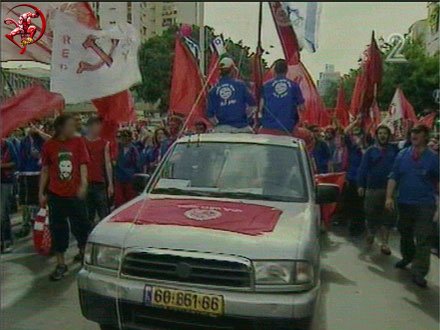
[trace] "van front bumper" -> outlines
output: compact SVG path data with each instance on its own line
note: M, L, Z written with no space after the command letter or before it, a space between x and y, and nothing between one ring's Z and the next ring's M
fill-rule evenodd
M289 327L298 321L309 320L312 316L319 292L319 285L306 292L290 293L264 293L218 290L197 288L184 284L166 284L167 287L173 287L182 290L189 290L203 293L220 295L224 296L225 306L224 314L221 318L145 306L143 302L145 285L165 286L149 280L118 278L113 274L93 271L83 268L78 275L78 282L81 308L84 316L88 319L97 323L111 325L125 329L148 329L148 326L163 326L174 329L182 329L186 326L199 326L211 329L272 329Z

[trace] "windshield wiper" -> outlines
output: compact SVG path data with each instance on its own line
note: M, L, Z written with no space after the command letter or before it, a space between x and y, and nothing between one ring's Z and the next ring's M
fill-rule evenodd
M156 194L160 194L179 195L202 196L210 196L210 192L206 192L193 190L189 190L177 188L156 188L151 191L151 193Z

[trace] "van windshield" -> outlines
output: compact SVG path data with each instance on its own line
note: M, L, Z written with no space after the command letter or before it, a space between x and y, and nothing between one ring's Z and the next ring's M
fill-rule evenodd
M176 144L163 165L150 193L156 194L173 194L232 198L239 199L252 199L282 201L307 201L307 193L304 173L300 162L300 151L295 147L242 143L199 142L201 143L182 143Z

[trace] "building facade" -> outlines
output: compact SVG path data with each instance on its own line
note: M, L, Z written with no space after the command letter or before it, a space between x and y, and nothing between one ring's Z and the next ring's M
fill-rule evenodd
M318 91L321 96L325 95L329 87L334 83L338 83L338 82L340 78L340 73L339 71L335 71L335 68L333 64L327 64L326 63L324 72L320 72L319 75L319 79L317 83L317 87Z
M428 55L432 56L439 53L440 49L439 26L439 18L440 6L438 2L428 2L427 9L427 18L422 20L416 21L409 29L409 34L412 40L419 40L423 42L425 46Z
M100 28L105 29L111 28L112 26L123 22L127 22L132 24L138 29L142 42L157 35L161 35L163 31L175 24L186 24L195 25L200 22L200 15L203 15L203 2L91 2L91 5L98 19Z

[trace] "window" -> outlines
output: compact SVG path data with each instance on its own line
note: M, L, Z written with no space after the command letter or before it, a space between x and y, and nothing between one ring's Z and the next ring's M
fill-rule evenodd
M110 21L109 24L111 25L115 25L116 23L116 21Z
M159 174L159 178L152 193L162 193L162 183L167 182L167 186L172 185L184 188L185 194L201 194L205 196L235 198L239 199L246 198L263 200L292 201L307 201L307 190L302 166L298 149L283 146L235 143L204 142L204 143L177 144L167 158Z
M162 27L170 27L173 23L173 19L171 18L168 18L164 19L162 23Z

